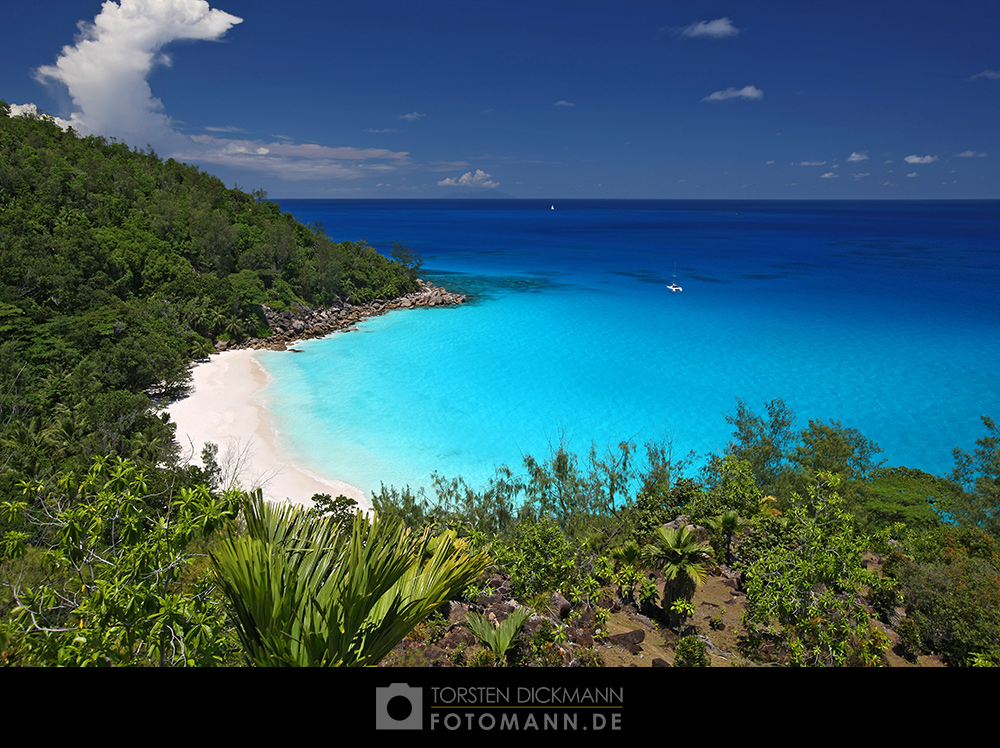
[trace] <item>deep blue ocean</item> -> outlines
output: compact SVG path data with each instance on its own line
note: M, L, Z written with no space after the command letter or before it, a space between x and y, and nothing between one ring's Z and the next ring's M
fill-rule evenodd
M464 307L397 312L368 321L356 332L298 344L303 353L262 353L261 360L274 379L265 394L278 427L280 443L302 466L320 475L347 481L369 494L381 485L429 486L432 471L480 485L503 463L520 469L525 453L541 458L562 438L578 453L626 440L670 439L675 455L720 453L732 436L724 415L734 413L738 397L761 414L769 400L780 397L796 412L800 429L811 419L840 421L881 445L886 464L919 468L940 475L952 470L952 448L971 449L984 432L980 415L1000 415L1000 201L918 202L414 200L279 200L282 209L306 223L319 222L334 241L365 239L387 255L398 241L424 257L423 277L474 298ZM666 290L675 272L682 294Z

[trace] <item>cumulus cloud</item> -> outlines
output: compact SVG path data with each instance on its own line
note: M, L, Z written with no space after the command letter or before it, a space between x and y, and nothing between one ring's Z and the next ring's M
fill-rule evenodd
M968 150L963 152L956 154L955 153L956 157L967 158L988 157L988 153L984 152L977 152L972 150Z
M65 84L76 109L68 122L82 133L117 137L133 145L153 144L162 148L174 147L183 142L183 136L174 131L170 118L162 111L162 103L152 95L147 79L154 67L170 64L170 58L162 51L166 45L179 40L218 40L233 26L242 22L240 18L210 7L206 0L122 0L119 4L108 0L92 23L80 23L76 44L64 47L55 64L39 67L35 75L41 82Z
M728 17L724 17L710 21L702 21L693 23L684 28L681 32L682 36L690 38L701 38L720 39L738 35L740 31Z
M554 102L554 106L565 107L575 107L576 105L575 103L567 100L562 99Z
M909 164L927 164L932 163L938 160L938 156L934 156L930 155L924 156L911 155L904 158L904 161Z
M436 182L440 186L453 186L470 187L495 188L499 186L499 182L492 179L491 175L478 168L475 172L467 172L457 179L451 178L450 177Z
M395 172L410 166L409 153L375 148L331 147L313 144L296 144L290 136L272 135L268 141L225 137L243 131L237 127L204 127L206 134L189 137L175 130L160 101L153 96L147 79L154 68L171 64L163 48L177 40L217 40L243 19L209 7L207 0L107 0L92 23L81 22L79 35L72 46L65 46L54 65L40 67L35 73L40 81L65 85L77 110L68 121L56 121L65 126L71 126L84 134L97 134L121 139L132 146L152 145L159 151L182 161L228 167L286 180L356 179ZM412 121L425 115L415 112L401 117ZM18 110L35 112L33 105Z
M852 152L846 161L851 162L859 162L863 161L868 160L869 156L868 156L867 152Z
M729 88L715 92L703 99L703 101L722 101L737 98L755 100L763 98L763 91L752 85L748 85L740 89Z
M827 172L820 176L821 179L827 179L838 178L838 176L840 176L833 172Z
M398 115L398 119L401 119L407 121L415 121L424 118L426 114L415 111L407 114Z
M907 178L914 178L918 177L918 174L915 172L913 172L906 175Z

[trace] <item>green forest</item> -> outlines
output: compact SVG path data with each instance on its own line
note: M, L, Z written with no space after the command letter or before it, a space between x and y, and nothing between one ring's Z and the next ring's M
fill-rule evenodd
M676 666L710 664L836 666L922 665L1000 666L1000 432L987 415L977 444L956 447L954 472L946 477L881 462L879 446L838 421L809 420L804 427L780 398L764 404L763 414L736 399L729 447L720 455L681 455L668 440L595 446L580 456L555 443L549 452L502 469L483 487L441 475L428 487L383 486L368 517L346 498L316 495L311 509L264 502L259 491L224 486L215 451L207 449L201 467L184 463L163 406L186 391L191 363L226 345L269 336L263 305L279 311L395 298L416 290L415 257L402 246L391 260L364 242L335 242L320 227L299 224L262 193L232 189L200 169L113 141L62 130L47 116L13 116L0 101L0 664L7 666L355 666L421 664L412 645L437 643L458 627L468 636L444 657L448 666L607 665L601 643L631 615L650 622ZM737 625L712 616L702 624L698 590L724 576L742 601ZM511 606L501 622L483 616L485 599L496 598L499 579ZM733 648L710 659L711 632L729 627ZM555 597L568 603L561 615L552 613ZM449 620L445 610L466 610L462 620Z

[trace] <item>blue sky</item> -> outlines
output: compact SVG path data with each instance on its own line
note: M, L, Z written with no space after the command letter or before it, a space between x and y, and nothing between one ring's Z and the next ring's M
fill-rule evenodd
M272 197L425 197L490 195L525 198L724 198L883 199L1000 197L1000 4L994 0L686 1L416 0L210 0L48 0L4 5L0 27L0 97L13 105L33 104L86 133L95 132L192 163L246 189L264 188Z

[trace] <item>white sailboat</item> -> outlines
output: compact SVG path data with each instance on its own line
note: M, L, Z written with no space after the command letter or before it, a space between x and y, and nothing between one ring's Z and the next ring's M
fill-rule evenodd
M674 269L674 273L672 277L672 283L666 286L671 293L675 293L682 292L683 288L676 283L676 263Z

